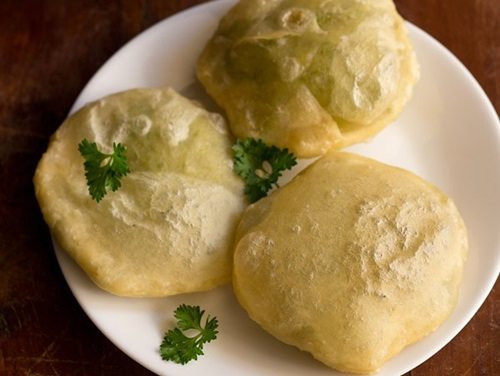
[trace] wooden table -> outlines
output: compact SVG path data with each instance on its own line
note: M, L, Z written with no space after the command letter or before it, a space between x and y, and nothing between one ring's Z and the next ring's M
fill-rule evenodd
M156 22L183 9L205 1L199 0L121 0L109 1L89 0L75 1L1 0L0 5L0 375L148 375L152 374L126 356L105 338L86 316L70 292L55 259L47 228L43 221L33 194L32 177L37 162L47 145L50 136L64 119L75 98L92 75L112 54L135 35ZM483 87L498 111L500 107L499 79L500 45L500 2L496 0L397 0L396 4L403 16L428 32L449 48L469 69ZM475 317L459 335L441 351L407 375L500 375L500 288L498 284Z

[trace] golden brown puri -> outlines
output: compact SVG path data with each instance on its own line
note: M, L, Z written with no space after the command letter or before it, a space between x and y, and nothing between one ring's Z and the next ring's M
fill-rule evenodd
M405 347L432 332L446 319L456 304L462 272L468 248L466 232L461 216L452 201L435 187L410 172L352 154L332 151L307 168L287 185L247 208L237 229L234 261L233 282L235 294L252 319L278 339L308 352L329 366L345 372L362 373L374 372Z
M221 116L210 113L170 89L136 89L112 95L88 105L67 119L54 135L37 168L34 180L37 197L45 219L58 242L76 261L96 284L114 294L128 296L162 296L209 289L229 281L231 276L231 250L235 227L244 207L243 186L232 170L232 139ZM101 151L110 152L113 142L125 144L131 173L122 179L122 188L107 195L99 204L92 200L88 192L84 175L83 160L76 147L85 138L96 143Z
M242 0L221 19L217 30L198 60L197 75L207 91L226 112L233 133L237 138L249 137L260 138L270 144L288 148L300 157L314 157L370 138L397 117L410 97L412 88L418 77L418 69L413 49L408 39L404 23L391 0Z

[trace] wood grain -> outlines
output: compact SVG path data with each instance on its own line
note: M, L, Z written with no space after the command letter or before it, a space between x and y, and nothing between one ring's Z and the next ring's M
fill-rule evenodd
M55 0L1 0L0 5L0 375L152 375L147 370L130 359L107 340L88 319L73 297L64 280L55 259L47 229L38 210L31 181L36 164L47 145L49 137L61 123L78 94L95 71L123 44L152 24L174 13L205 1L125 0L106 1L92 0L73 1ZM500 104L499 64L500 60L500 2L496 0L397 0L396 4L403 16L437 38L459 58L479 81L498 111ZM498 284L475 317L455 339L436 355L407 375L500 375L500 289Z

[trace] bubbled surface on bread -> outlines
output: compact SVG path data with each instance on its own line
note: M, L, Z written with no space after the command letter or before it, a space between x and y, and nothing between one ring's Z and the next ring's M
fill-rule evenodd
M328 154L310 166L284 187L247 208L238 228L234 264L233 286L239 301L253 319L277 338L311 353L317 359L338 370L359 373L374 372L405 347L433 331L446 319L456 304L462 271L468 248L466 232L461 216L452 201L435 187L410 172L352 154L336 152Z

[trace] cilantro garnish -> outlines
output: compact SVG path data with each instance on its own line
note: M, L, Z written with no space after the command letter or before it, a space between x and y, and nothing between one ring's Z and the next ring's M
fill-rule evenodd
M113 152L110 154L106 154L99 151L95 142L91 144L87 139L83 139L78 146L78 150L84 159L85 176L87 181L88 189L91 196L98 203L106 194L109 190L114 191L121 187L120 179L125 176L130 172L125 155L126 147L119 143L117 144L113 143Z
M203 355L203 345L215 339L218 333L218 322L216 318L212 318L208 315L202 328L201 319L205 312L204 310L200 310L200 306L192 306L181 304L175 311L174 315L177 320L177 327L168 331L165 335L163 341L160 346L160 353L163 360L170 360L176 363L185 364L192 360L196 360L198 356ZM187 336L186 331L195 330L198 333L192 336Z
M297 163L296 158L288 149L281 149L274 146L268 146L262 140L258 140L251 138L238 140L232 148L234 152L234 171L245 181L245 193L249 201L252 203L267 195L267 192L274 186L278 187L277 182L283 171L291 168Z

